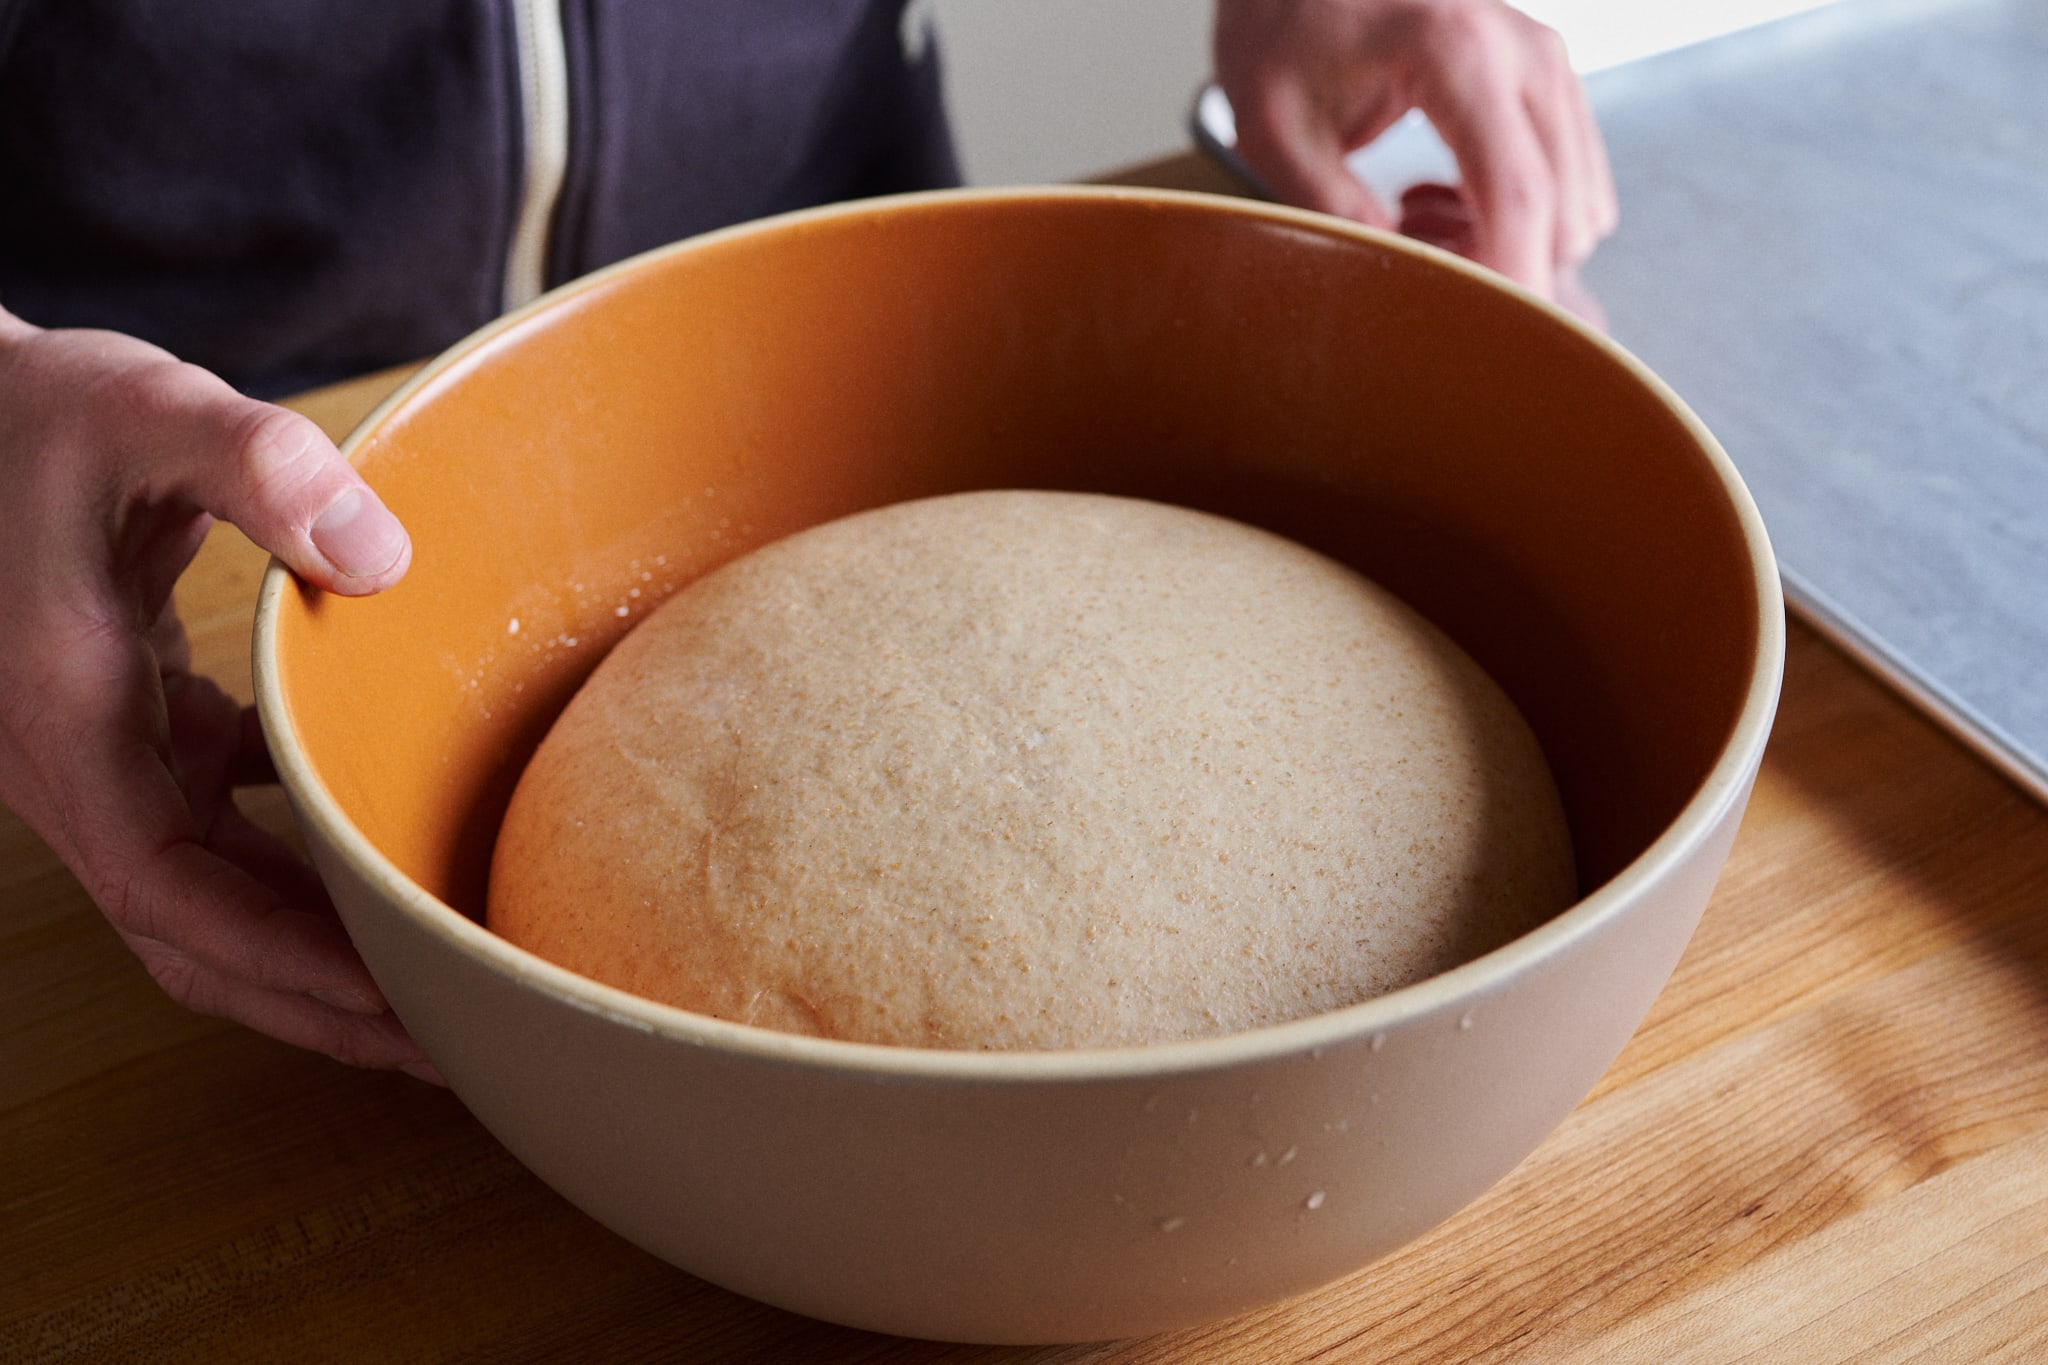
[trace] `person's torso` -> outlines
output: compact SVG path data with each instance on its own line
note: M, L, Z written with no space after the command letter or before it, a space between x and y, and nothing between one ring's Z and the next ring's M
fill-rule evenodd
M198 6L157 0L0 0L0 301L38 325L97 325L140 335L259 392L274 393L433 353L535 289L684 235L802 205L942 182L953 174L931 59L904 54L897 0L374 0L338 7L284 0Z

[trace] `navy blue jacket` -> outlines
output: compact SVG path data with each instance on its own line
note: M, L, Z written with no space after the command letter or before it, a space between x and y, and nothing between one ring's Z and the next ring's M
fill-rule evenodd
M508 247L523 194L526 128L513 0L0 0L0 302L39 326L104 326L152 340L258 394L275 394L433 353L502 310ZM558 0L568 96L568 167L549 226L545 259L550 284L679 236L803 205L951 182L957 175L940 105L936 58L899 34L902 0Z

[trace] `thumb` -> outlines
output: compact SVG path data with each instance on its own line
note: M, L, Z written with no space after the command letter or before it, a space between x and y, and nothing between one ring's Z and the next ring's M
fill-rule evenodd
M243 396L215 376L191 366L179 366L177 383L166 385L148 453L156 477L174 479L186 496L215 517L232 523L309 583L344 595L363 595L389 588L403 577L411 561L412 545L403 526L315 423L300 414Z
M1305 92L1290 85L1277 84L1251 93L1238 117L1239 152L1281 201L1386 229L1394 226L1392 215L1346 165L1347 143Z

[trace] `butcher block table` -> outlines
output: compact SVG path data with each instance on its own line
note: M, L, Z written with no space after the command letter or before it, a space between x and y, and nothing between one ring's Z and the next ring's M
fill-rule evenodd
M1812 632L1794 622L1779 720L1740 836L1691 947L1641 1029L1594 1092L1520 1168L1453 1220L1404 1250L1318 1293L1201 1330L1120 1343L1028 1349L958 1346L874 1336L807 1320L733 1296L654 1260L583 1217L520 1167L449 1093L400 1075L360 1073L176 1007L159 993L60 863L17 821L0 811L0 1361L1294 1361L2048 1361L2048 814ZM216 529L178 593L199 662L248 700L250 622L264 558L231 529ZM305 396L297 404L339 438L402 376L392 371ZM1155 184L1213 185L1215 173L1185 160L1143 176ZM290 822L273 788L245 793L245 804L273 828Z

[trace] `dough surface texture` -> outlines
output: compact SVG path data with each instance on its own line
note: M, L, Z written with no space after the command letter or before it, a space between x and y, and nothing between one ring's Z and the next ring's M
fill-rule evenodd
M758 549L684 588L624 638L561 715L517 787L493 860L490 927L548 960L636 994L728 1020L829 1037L930 1048L1041 1049L1135 1045L1237 1032L1346 1006L1456 966L1555 915L1577 894L1565 821L1543 755L1513 705L1465 654L1404 604L1356 573L1289 541L1222 518L1132 499L1066 493L978 492L897 504L824 525Z

